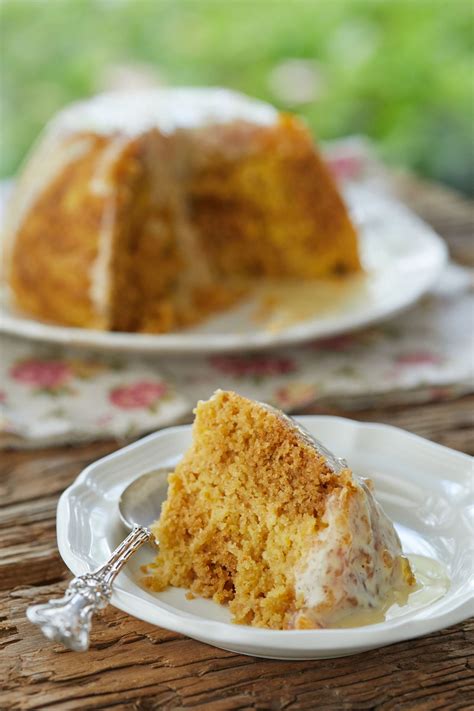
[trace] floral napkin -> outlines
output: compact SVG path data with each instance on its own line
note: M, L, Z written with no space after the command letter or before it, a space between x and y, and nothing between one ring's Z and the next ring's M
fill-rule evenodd
M355 333L262 353L202 356L144 357L103 354L60 347L4 336L0 340L0 447L35 447L113 437L128 439L189 417L196 400L207 397L217 388L230 388L250 397L268 402L290 412L321 399L342 403L347 407L369 406L382 396L396 402L427 400L470 391L473 383L472 316L474 309L471 272L451 264L435 289L409 311L382 324ZM348 141L331 148L330 161L338 176L344 180L376 180L380 190L382 172L362 142Z

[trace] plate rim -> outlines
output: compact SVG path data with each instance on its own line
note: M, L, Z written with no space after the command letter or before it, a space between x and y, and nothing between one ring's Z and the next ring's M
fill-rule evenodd
M466 592L454 607L440 613L419 619L399 618L361 628L309 630L272 630L236 625L190 614L186 615L154 605L151 601L140 600L140 606L153 614L138 615L137 610L131 612L126 600L135 596L130 592L120 588L112 593L111 604L126 613L152 624L166 628L219 647L227 648L249 646L248 629L252 631L252 644L260 647L260 652L248 652L254 656L270 656L276 649L302 653L302 657L285 657L280 655L273 658L318 658L324 652L349 654L402 641L442 629L465 619L474 613L474 601ZM59 553L67 566L75 575L85 573L84 567L68 547L67 530L70 518L69 505L71 496L77 488L81 488L96 468L134 452L154 441L173 434L189 433L192 425L179 425L157 431L99 459L85 467L60 497L57 510L57 537ZM326 422L333 425L344 424L355 429L386 430L456 459L467 465L474 460L470 455L452 449L395 426L376 422L362 422L338 416L320 415L308 415L295 418L304 425L310 422ZM159 616L167 620L156 621Z
M382 220L387 209L395 212L405 220L409 220L414 231L418 231L431 244L430 260L418 277L418 283L411 291L398 290L396 299L387 302L366 304L362 311L336 316L326 323L317 319L307 319L276 333L261 330L255 333L212 333L182 331L173 333L151 334L106 331L57 325L39 321L27 315L9 313L8 300L8 288L4 287L0 305L0 333L34 341L40 341L58 345L116 353L158 354L212 354L236 351L255 352L301 344L312 340L329 338L368 327L397 315L416 303L437 281L448 260L448 249L445 242L430 225L394 196L380 194L360 184L356 189L356 195L365 195L366 200L372 199L376 208L376 215ZM360 228L363 235L363 224ZM354 198L354 206L358 205Z

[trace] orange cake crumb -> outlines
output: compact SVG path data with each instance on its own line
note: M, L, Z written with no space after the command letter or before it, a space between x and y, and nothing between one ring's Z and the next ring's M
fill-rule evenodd
M61 324L116 331L164 332L190 325L233 303L263 277L311 279L360 271L356 233L340 194L307 129L296 118L279 114L273 107L233 92L217 89L160 89L141 93L102 95L66 108L49 124L18 179L6 221L5 252L9 285L17 306L39 318Z
M228 603L235 622L279 629L327 626L344 617L355 607L372 606L394 588L403 588L412 583L410 566L401 555L400 543L393 527L373 499L369 486L355 479L349 469L334 471L306 433L277 411L231 392L218 391L210 400L197 405L192 445L169 478L169 489L160 520L153 529L160 544L159 556L149 568L146 584L157 592L171 585L187 588L194 594L210 598L219 603ZM323 557L317 561L321 578L314 582L313 558L322 552ZM361 571L367 580L359 585Z

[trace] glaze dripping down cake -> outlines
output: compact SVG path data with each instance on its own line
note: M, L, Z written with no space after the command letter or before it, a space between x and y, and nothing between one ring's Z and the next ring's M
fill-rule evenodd
M165 332L192 324L236 301L260 276L309 279L360 270L356 235L342 199L306 128L295 118L278 113L272 106L223 89L159 89L132 93L105 94L66 108L46 127L19 180L6 218L7 274L14 302L24 311L43 320L80 327L124 331Z
M358 479L345 465L332 466L322 448L298 425L278 411L230 392L217 391L211 399L197 405L191 446L169 478L168 497L159 520L153 530L160 543L158 558L148 568L145 583L156 592L170 585L187 588L193 593L229 605L234 622L277 629L330 627L343 624L355 614L384 610L389 602L407 594L415 582L408 560L403 557L399 539L392 524L374 498L371 485L367 480Z

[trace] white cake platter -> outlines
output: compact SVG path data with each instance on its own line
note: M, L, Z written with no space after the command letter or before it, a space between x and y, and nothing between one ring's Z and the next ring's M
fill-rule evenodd
M358 185L347 191L346 198L358 228L364 274L337 282L320 282L313 284L294 284L262 289L260 293L234 307L192 328L165 334L144 334L102 331L58 326L35 320L13 308L5 286L0 293L0 332L38 341L105 351L165 354L210 353L265 349L339 335L385 320L412 305L436 283L447 260L447 250L444 242L431 228L395 199ZM274 306L262 316L262 299L269 296Z
M348 655L418 637L457 623L474 614L474 586L473 571L474 539L473 522L469 510L473 497L472 458L394 427L327 416L308 416L295 419L336 454L346 458L356 475L370 476L375 483L375 494L396 527L404 552L412 560L427 560L443 573L443 585L427 596L422 589L407 605L390 608L384 622L346 629L292 630L279 631L232 624L227 607L201 598L187 599L185 589L170 588L160 593L152 593L141 584L141 566L152 561L157 552L150 547L141 548L116 580L111 601L114 606L139 619L221 648L249 655L279 659L315 659ZM136 477L160 467L173 468L191 443L191 426L161 430L88 466L62 495L57 509L57 536L60 555L76 576L93 570L105 561L125 534L118 513L118 500L123 489ZM94 631L90 642L94 646Z

